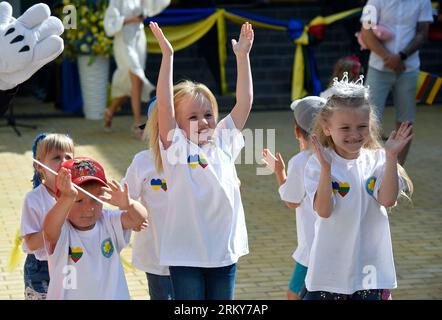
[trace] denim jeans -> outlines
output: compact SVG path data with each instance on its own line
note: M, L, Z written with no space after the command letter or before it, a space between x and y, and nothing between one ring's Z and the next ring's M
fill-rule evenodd
M377 109L375 109L379 120L382 120L385 106L388 95L392 90L393 96L393 100L396 111L396 122L403 122L408 121L414 123L415 121L416 107L416 92L417 82L419 74L419 70L410 71L401 73L382 71L369 67L367 74L366 84L368 84L370 88L370 99Z
M357 291L351 295L334 293L333 292L317 291L307 291L303 299L304 300L382 300L382 294L383 290L379 289L372 290L365 290Z
M208 268L194 267L169 266L176 301L177 300L233 300L234 296L234 291L236 272L236 263L225 267Z
M158 275L150 273L146 273L150 298L152 300L173 300L174 298L173 289L171 279L171 277L169 276Z
M49 278L48 265L47 261L41 261L35 258L35 255L31 254L28 254L24 265L24 273L25 295L25 299L45 299L49 284Z

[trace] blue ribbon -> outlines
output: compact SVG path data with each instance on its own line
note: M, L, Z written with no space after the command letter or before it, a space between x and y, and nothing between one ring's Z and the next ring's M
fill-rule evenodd
M46 137L46 133L40 133L35 137L32 148L33 154L33 158L36 159L36 154L37 146L40 141ZM40 181L38 177L38 171L35 169L34 168L34 173L32 181L33 181L33 189L34 189L40 185Z
M204 19L215 13L215 9L192 9L188 10L172 9L167 9L156 16L148 18L144 20L144 24L148 25L150 21L156 21L159 25L164 26L170 26L177 25L186 24L199 21Z
M287 31L289 35L292 40L295 40L301 36L303 32L304 28L304 24L302 21L293 19L290 19L287 25Z

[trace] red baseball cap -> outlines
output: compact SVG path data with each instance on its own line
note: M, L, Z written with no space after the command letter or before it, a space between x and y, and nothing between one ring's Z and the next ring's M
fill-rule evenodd
M63 162L61 166L71 171L72 181L75 184L79 186L84 183L88 181L96 181L107 187L107 181L104 170L100 163L92 158L86 157L75 157L75 158Z

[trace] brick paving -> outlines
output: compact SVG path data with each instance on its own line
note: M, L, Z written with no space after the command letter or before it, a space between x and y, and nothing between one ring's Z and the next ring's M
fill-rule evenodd
M415 185L415 193L411 204L403 201L391 212L390 217L398 284L398 289L393 291L393 299L442 299L442 198L440 194L442 190L442 144L439 133L442 114L442 106L420 106L417 114L416 135L406 166L407 170ZM20 220L22 203L25 193L31 189L32 163L31 143L36 133L41 131L68 132L77 143L76 154L91 156L101 161L110 177L119 179L123 176L135 153L145 148L144 143L131 138L129 131L131 120L130 116L117 116L115 120L114 131L109 134L103 132L100 121L90 121L79 118L52 118L24 119L21 123L34 123L38 125L38 130L22 129L23 137L17 137L10 128L0 128L0 299L23 299L23 270L24 254L18 268L12 273L6 273L6 264ZM256 176L256 169L260 166L256 163L237 165L237 171L242 182L243 196L249 238L250 254L240 259L238 266L236 299L284 299L287 286L293 267L291 256L296 244L294 211L285 208L279 200L274 176ZM276 149L281 152L286 160L296 152L298 147L293 135L291 112L254 112L247 123L248 128L276 128ZM143 272L127 270L126 274L132 299L148 299L146 278ZM389 131L393 126L393 108L386 108L385 126ZM129 262L131 257L131 246L121 253ZM33 104L32 108L41 107ZM254 150L258 155L260 150Z

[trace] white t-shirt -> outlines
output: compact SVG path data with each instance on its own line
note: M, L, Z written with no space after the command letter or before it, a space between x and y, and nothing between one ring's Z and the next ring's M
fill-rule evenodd
M48 256L50 282L47 295L47 300L125 300L130 299L128 288L120 258L120 252L130 241L131 230L123 230L121 220L121 211L103 209L101 218L97 220L93 229L85 231L76 230L67 219L63 225L60 236L53 253Z
M56 202L55 198L49 193L44 185L40 184L39 186L26 194L22 210L22 215L20 232L20 236L23 237L29 234L40 232L43 230L43 223L46 215ZM22 248L24 252L34 254L37 259L42 261L47 259L46 251L44 247L34 251L28 249L24 240L22 243Z
M351 294L359 290L376 289L389 289L397 287L388 216L386 209L377 202L378 191L384 175L385 153L384 149L374 150L362 149L360 155L357 159L349 160L342 158L332 149L324 150L331 157L332 195L333 212L329 218L323 218L318 215L315 226L315 236L310 254L310 258L306 280L307 291L324 291L345 294ZM321 166L315 154L308 161L305 172L305 186L307 194L312 205L319 181ZM399 177L399 188L403 187L402 181Z
M168 266L160 266L159 261L160 241L164 222L167 211L167 202L168 186L164 174L160 174L156 171L155 162L149 149L136 154L121 183L127 182L129 187L129 192L132 199L138 200L148 209L149 215L148 219L149 223L149 227L145 230L139 232L135 232L135 237L133 245L132 262L134 266L142 271L158 275L169 275L169 271Z
M236 129L232 119L229 115L217 124L213 137L213 142L200 147L187 139L178 127L174 131L172 143L165 151L160 140L160 146L165 175L168 185L169 198L168 207L161 244L160 261L162 265L177 266L210 267L221 267L236 263L239 257L248 253L247 233L244 214L235 166L235 160L244 146L244 139L240 131Z
M316 217L310 202L306 198L306 194L304 186L304 175L305 167L312 154L311 150L307 150L299 153L290 159L288 163L288 170L286 182L280 186L279 191L282 200L284 201L301 204L296 209L296 215L297 237L298 245L292 257L299 263L304 266L308 266L310 251L314 236L314 228Z
M433 22L431 0L369 0L366 4L365 8L372 6L371 10L365 9L367 13L360 18L361 22L370 21L375 25L380 24L387 27L393 32L394 36L391 40L383 41L382 44L391 52L398 53L406 47L416 35L416 27L418 22ZM369 60L369 66L381 71L385 71L394 72L394 71L385 67L382 58L372 51ZM420 68L419 54L417 50L404 61L406 68L406 72L416 70Z

